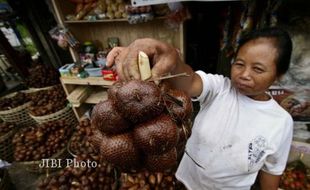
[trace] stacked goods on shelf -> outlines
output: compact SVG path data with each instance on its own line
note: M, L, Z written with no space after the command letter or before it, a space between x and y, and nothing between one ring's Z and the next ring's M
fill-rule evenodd
M0 122L0 160L4 160L8 162L12 162L13 160L13 152L12 139L15 133L15 126L12 124L11 124L4 122Z
M37 64L39 65L35 65L30 69L29 70L29 75L25 82L28 87L31 88L42 88L51 86L55 85L60 84L59 75L58 71L57 70L53 68L49 68L49 67L42 64Z
M34 92L31 90L26 90L28 91L15 92L8 95L4 97L0 98L0 116L1 120L18 125L31 125L35 123L35 121L29 116L28 111L32 94L31 92Z
M84 19L85 20L90 20L95 21L93 20L110 19L116 19L127 18L126 7L125 9L127 3L125 1L121 0L113 1L115 0L110 0L88 1L88 3L84 4L80 2L74 0L70 2L77 3L76 6L74 15L67 15L66 18L71 21Z
M93 160L95 159L90 157L84 156L77 156L75 164L62 170L56 174L51 176L44 179L39 180L37 187L38 190L55 189L80 189L87 190L85 189L102 190L113 190L117 189L117 183L115 179L115 171L111 165L103 162L101 164L100 160ZM93 163L100 163L96 167L86 166L81 163L85 163L85 159Z
M43 123L51 121L60 120L66 120L71 123L75 125L76 120L73 112L69 106L67 106L68 103L66 99L66 95L63 89L60 85L56 85L46 90L41 90L37 92L32 96L29 111L30 116L37 122L39 123Z
M132 6L129 1L125 0L101 0L97 1L93 0L87 1L86 3L82 3L78 0L70 0L71 2L76 3L75 9L72 5L67 5L71 7L71 11L68 11L69 14L65 15L65 19L70 22L71 21L80 21L78 20L92 21L114 19L127 19L130 24L135 24L148 21L153 20L154 16L161 16L166 15L171 12L169 8L166 4L162 5L154 5L152 6L148 5L136 6Z
M45 167L41 165L43 161L42 159L52 158L57 159L63 159L64 162L66 157L70 157L66 149L67 144L72 132L71 124L63 120L58 120L60 121L55 121L41 124L37 126L23 128L18 132L14 135L13 139L14 151L14 160L23 166L30 172L35 172L39 173L44 172L50 169L48 165Z
M184 131L190 131L190 127L189 123L192 112L192 108L191 99L182 91L171 89L166 86L160 88L152 82L148 82L137 80L133 80L128 82L122 82L116 83L113 87L108 90L108 100L98 103L94 108L91 115L91 123L93 128L93 134L88 138L94 147L100 150L100 155L109 162L120 168L124 172L138 171L145 168L150 171L159 172L172 171L176 168L178 161L178 157L183 153L185 142L188 137L189 133L184 133Z

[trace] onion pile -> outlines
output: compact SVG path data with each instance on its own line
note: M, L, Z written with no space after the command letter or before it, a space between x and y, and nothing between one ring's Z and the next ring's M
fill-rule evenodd
M109 162L119 167L125 171L130 171L145 168L149 170L158 172L172 169L177 165L177 161L181 153L180 149L184 148L184 142L189 137L189 133L184 133L184 127L188 129L188 125L192 112L192 106L190 98L182 91L159 87L152 82L147 82L139 80L132 80L128 82L119 82L108 90L108 99L97 104L92 111L91 122L93 133L89 138L92 145L100 151L100 155Z

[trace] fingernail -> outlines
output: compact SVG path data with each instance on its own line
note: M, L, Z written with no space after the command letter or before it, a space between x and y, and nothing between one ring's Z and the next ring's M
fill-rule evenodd
M159 86L160 80L154 80L154 82L157 86L158 84Z

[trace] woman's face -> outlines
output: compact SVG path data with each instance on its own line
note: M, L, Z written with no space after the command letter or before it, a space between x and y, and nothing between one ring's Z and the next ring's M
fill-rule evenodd
M243 94L255 100L266 100L267 97L264 91L268 90L269 86L273 84L277 77L276 72L276 64L277 50L274 46L272 40L267 38L257 38L259 39L249 41L242 46L239 50L231 69L231 80L234 86Z

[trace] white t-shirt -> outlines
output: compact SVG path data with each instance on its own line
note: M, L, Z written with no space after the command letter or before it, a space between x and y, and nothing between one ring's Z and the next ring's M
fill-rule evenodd
M249 190L255 181L259 170L261 169L268 173L275 175L281 175L285 168L292 139L293 125L293 121L291 116L271 98L269 101L257 101L241 94L231 85L230 79L217 75L207 74L201 71L197 71L203 82L203 89L201 94L196 100L200 102L200 111L196 117L193 127L191 136L186 145L186 151L180 163L176 176L189 190Z

